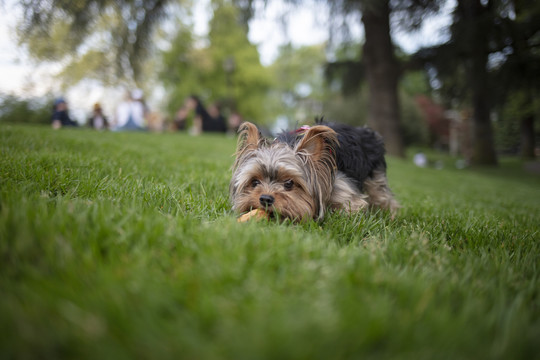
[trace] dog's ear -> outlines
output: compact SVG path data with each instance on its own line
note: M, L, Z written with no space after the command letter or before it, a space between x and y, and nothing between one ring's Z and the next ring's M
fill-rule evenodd
M295 150L299 154L309 155L313 161L317 162L324 159L331 159L335 158L335 149L338 143L336 132L327 126L319 125L310 128L297 145Z
M253 150L257 149L261 140L261 136L259 131L255 125L249 122L245 122L241 124L239 130L239 134L237 146L237 154L247 150Z

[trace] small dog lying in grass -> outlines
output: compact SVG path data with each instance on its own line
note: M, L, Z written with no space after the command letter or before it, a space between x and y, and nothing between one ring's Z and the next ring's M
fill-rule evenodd
M387 184L384 142L377 133L368 128L321 122L311 128L306 126L294 131L281 133L273 141L263 138L255 125L247 122L240 127L238 143L232 178L230 184L230 195L234 211L241 213L249 213L238 221L247 221L252 216L259 218L287 218L297 222L309 219L321 220L330 209L353 213L373 207L389 210L393 215L399 206Z

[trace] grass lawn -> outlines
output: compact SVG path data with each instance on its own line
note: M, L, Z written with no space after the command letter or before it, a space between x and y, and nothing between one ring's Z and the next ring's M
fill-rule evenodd
M419 169L409 161L389 158L389 183L403 207L395 220L377 212L349 217L333 214L320 224L237 223L228 203L228 185L236 140L218 136L190 137L182 134L102 133L82 129L54 131L46 127L0 125L0 357L11 359L83 358L100 359L347 359L370 358L428 359L540 359L540 176L525 173L517 161L503 161L500 169Z

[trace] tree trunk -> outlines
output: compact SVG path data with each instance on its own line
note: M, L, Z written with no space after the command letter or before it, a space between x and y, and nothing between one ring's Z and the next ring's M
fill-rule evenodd
M521 157L525 159L535 159L535 153L534 148L535 148L534 125L534 114L531 113L521 119L521 126L520 130L521 134Z
M365 32L365 42L363 50L363 58L369 90L368 125L377 131L383 136L388 154L404 158L404 148L400 122L400 111L397 87L399 76L399 67L395 56L390 34L389 14L390 14L388 0L380 0L376 2L369 2L362 8L362 20Z
M524 106L527 110L520 120L520 133L521 147L520 154L523 159L535 159L535 135L534 130L535 114L533 102L536 95L534 89L537 85L536 82L535 71L531 68L531 64L526 59L530 56L529 53L534 50L528 49L528 42L529 38L522 33L518 32L513 34L513 41L514 51L522 64L521 68L523 72L520 76L519 82L525 93L525 102ZM528 0L515 0L513 4L516 17L522 19L527 16L527 11L530 7Z
M461 12L470 36L469 43L470 60L467 69L472 92L473 118L473 146L472 163L475 165L497 165L497 159L494 148L494 143L492 126L490 116L490 106L489 102L490 96L487 67L488 57L488 41L487 36L490 24L489 11L489 4L485 7L482 5L481 0L458 0L458 8Z
M473 55L472 74L470 75L473 95L473 148L472 163L476 165L497 165L497 159L494 148L494 144L493 133L490 115L489 96L489 91L487 85L487 55L483 54L481 56L480 51L474 51L477 53Z

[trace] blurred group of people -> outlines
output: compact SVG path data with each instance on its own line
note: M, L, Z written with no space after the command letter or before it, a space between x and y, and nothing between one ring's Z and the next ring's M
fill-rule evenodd
M177 112L174 121L174 130L187 130L188 126L187 121L189 114L193 111L194 113L192 125L190 130L192 134L197 135L197 134L210 132L217 133L225 133L229 131L236 132L242 120L238 113L232 113L227 120L222 113L219 104L215 102L211 104L206 109L199 97L195 95L190 95L185 101L182 107Z
M52 126L54 129L58 129L62 127L76 127L80 125L76 121L72 120L69 114L67 101L63 98L59 98L55 100L53 107L52 122ZM108 129L110 125L108 119L103 113L103 111L99 103L96 103L93 108L92 114L88 120L87 125L91 127L98 130Z
M127 93L122 102L117 106L115 115L112 120L105 115L99 103L94 104L91 114L87 121L87 126L97 130L125 131L152 130L163 130L163 119L156 120L156 114L150 113L148 108L144 101L142 90L137 89ZM207 109L197 95L187 97L182 107L178 110L172 123L172 130L177 131L189 130L192 135L197 135L203 133L219 133L236 132L242 120L239 114L233 112L227 120L223 115L218 103L212 103ZM80 126L77 122L71 119L68 110L68 104L64 98L55 99L52 120L52 128L57 129L64 127L71 127ZM193 121L188 123L189 118Z
M143 99L143 92L139 88L131 92L127 92L123 101L118 105L115 116L112 121L105 115L101 106L99 103L94 104L91 115L87 120L87 125L92 128L98 130L111 130L115 131L136 130L145 130L145 124L148 113L148 109ZM66 100L62 98L57 98L54 103L52 119L52 128L57 129L64 127L75 127L80 125L70 117Z

